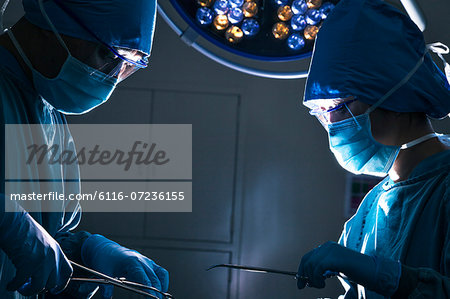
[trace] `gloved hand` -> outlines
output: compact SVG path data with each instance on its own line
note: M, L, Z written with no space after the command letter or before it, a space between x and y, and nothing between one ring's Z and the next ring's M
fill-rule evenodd
M333 272L342 273L351 281L361 285L384 296L389 297L397 290L401 272L401 266L399 262L381 257L371 256L363 254L340 245L334 242L327 242L303 256L297 274L300 277L308 277L307 281L300 279L297 280L297 285L299 289L303 289L306 285L317 288L324 288L327 273Z
M100 235L95 234L89 237L82 245L81 256L85 266L110 276L119 278L124 277L129 281L135 282L154 287L164 292L168 291L168 272L148 258L133 250L123 247L116 243ZM103 297L108 299L112 297L112 287L108 286L100 286L100 291ZM154 296L162 297L159 293L148 291Z
M62 291L66 286L73 271L71 266L57 242L26 212L21 208L19 212L11 213L2 213L0 227L0 246L12 261L16 268L16 276L7 284L7 291L13 291L18 290L23 296L32 296L46 289L56 294Z

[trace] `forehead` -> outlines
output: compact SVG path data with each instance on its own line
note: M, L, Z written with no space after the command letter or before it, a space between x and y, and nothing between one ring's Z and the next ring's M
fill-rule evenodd
M348 101L354 99L354 98L355 97L352 96L344 98L324 99L321 99L311 100L304 103L304 105L311 109L317 109L326 110L330 108L334 107L340 104Z

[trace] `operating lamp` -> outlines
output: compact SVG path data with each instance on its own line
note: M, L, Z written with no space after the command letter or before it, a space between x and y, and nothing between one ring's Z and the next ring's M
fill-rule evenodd
M340 0L170 0L166 2L158 2L158 11L169 25L184 42L209 58L225 66L244 73L261 77L280 79L298 79L307 77L307 70L301 70L292 72L274 71L259 69L243 64L242 61L249 60L263 61L266 65L277 64L291 64L310 57L314 46L314 42L322 24ZM400 0L406 11L422 31L426 28L426 20L415 0ZM225 50L233 59L226 58L219 50Z

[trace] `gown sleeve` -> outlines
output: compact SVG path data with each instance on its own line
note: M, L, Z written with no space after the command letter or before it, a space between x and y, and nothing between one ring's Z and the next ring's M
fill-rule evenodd
M424 298L445 299L450 297L450 278L434 270L427 268L412 268L402 265L402 276L400 282L399 288L392 298L394 299L407 298L411 299L420 298Z
M400 280L399 287L396 293L394 294L393 299L406 298L412 299L419 298L424 298L443 299L450 298L450 277L448 276L450 273L450 220L449 222L450 210L449 177L448 175L445 184L446 189L444 195L445 207L443 211L447 220L446 227L445 239L443 242L443 249L441 257L441 271L439 272L429 268L415 268L402 265L402 274Z

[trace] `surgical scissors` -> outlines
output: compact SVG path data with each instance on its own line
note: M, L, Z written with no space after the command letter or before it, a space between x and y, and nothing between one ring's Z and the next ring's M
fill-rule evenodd
M128 281L124 278L114 278L74 262L70 261L72 265L89 273L100 278L88 278L72 277L70 280L72 281L94 283L101 284L108 284L142 295L151 298L156 299L160 299L156 296L142 290L140 289L145 289L153 291L162 295L163 299L170 298L174 298L171 294L163 292L154 287L148 286L133 282Z

